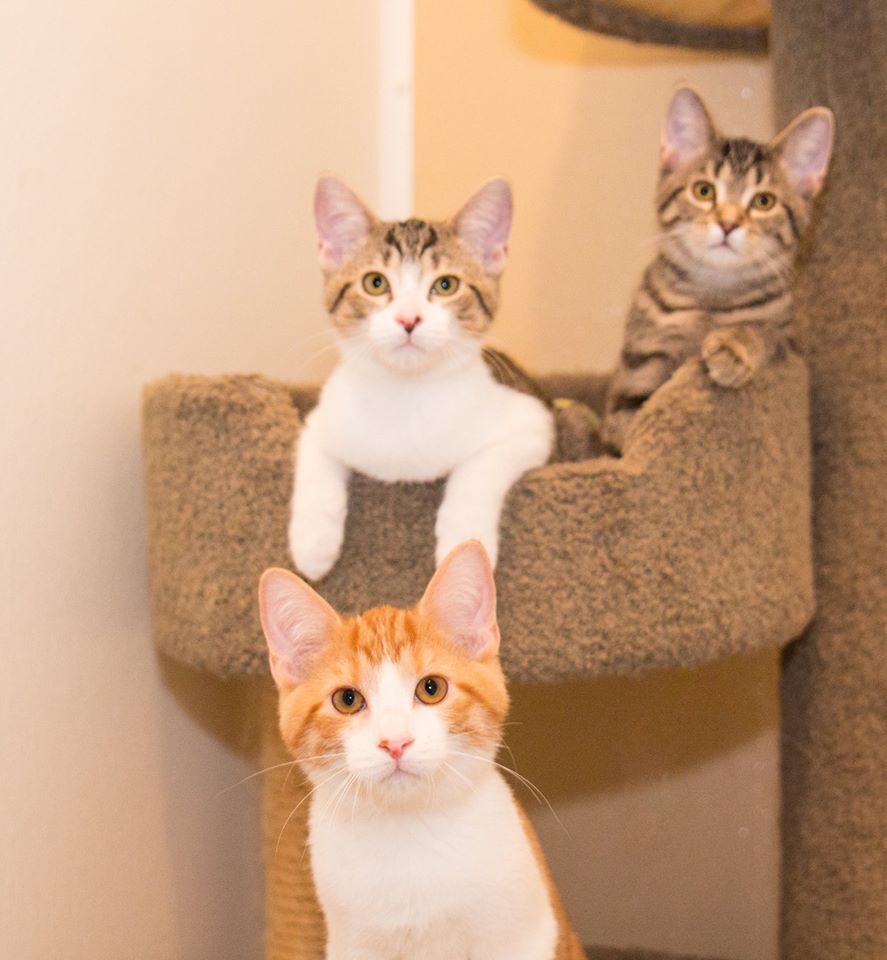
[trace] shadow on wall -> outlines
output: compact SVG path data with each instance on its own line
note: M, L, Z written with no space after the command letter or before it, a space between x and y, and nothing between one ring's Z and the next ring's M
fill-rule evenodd
M222 681L158 654L165 689L179 707L216 745L206 754L207 766L196 778L177 742L179 727L165 710L162 717L167 784L164 790L168 846L176 862L170 876L172 892L170 907L177 933L178 956L226 956L233 942L252 944L248 956L261 956L264 931L264 908L260 808L262 777L253 775L258 769L261 724L260 699L262 678L240 678ZM204 904L199 916L195 916L194 902Z
M778 729L778 704L774 693L775 675L772 652L757 655L735 658L690 670L646 673L640 676L603 678L553 686L512 685L511 726L506 728L506 740L514 755L518 771L530 776L551 802L611 793L681 775L760 737L764 732Z

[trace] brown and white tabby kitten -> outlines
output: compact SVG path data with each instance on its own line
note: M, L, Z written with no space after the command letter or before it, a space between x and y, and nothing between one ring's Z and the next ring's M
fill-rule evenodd
M479 538L496 564L500 515L509 490L523 473L548 461L554 438L554 418L546 402L526 390L528 379L501 355L484 351L484 340L496 312L512 214L512 193L504 179L489 180L447 221L382 221L342 182L326 176L319 181L314 201L327 308L337 336L341 359L323 387L317 406L308 414L298 440L289 529L290 551L298 571L315 580L326 575L340 556L344 537L350 475L356 471L384 482L426 482L447 478L435 528L438 563L460 541Z
M816 106L801 113L769 144L719 135L701 99L687 87L678 90L670 103L663 132L657 207L661 236L656 257L647 269L630 310L623 349L608 395L602 439L616 452L622 452L633 415L685 360L700 354L714 383L727 388L740 388L769 360L792 345L792 271L800 237L810 220L813 199L822 187L830 160L834 122L830 109Z
M584 954L563 910L532 829L494 762L509 701L498 656L499 638L492 567L481 543L472 540L455 548L438 569L416 609L375 608L360 616L342 618L298 576L273 568L263 574L258 595L272 673L280 693L280 727L284 743L312 783L309 840L315 887L328 925L327 960L482 960L583 960Z

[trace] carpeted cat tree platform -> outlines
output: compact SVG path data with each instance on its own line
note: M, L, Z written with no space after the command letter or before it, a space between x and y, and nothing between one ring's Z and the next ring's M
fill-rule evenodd
M815 102L831 105L838 117L837 149L811 255L799 284L800 316L806 323L811 382L797 357L773 365L742 392L713 388L695 361L686 364L640 413L624 459L551 464L524 477L506 503L498 571L504 664L511 679L543 682L697 664L770 645L786 646L783 674L783 955L786 960L883 960L887 955L887 500L887 412L887 328L885 92L887 88L887 3L832 0L776 0L771 31L781 121ZM255 582L265 565L288 565L285 540L293 442L316 393L256 377L167 377L146 390L144 421L153 624L158 647L176 659L222 676L265 673L264 649L255 606ZM440 485L382 485L357 476L352 484L344 557L319 589L342 610L416 601L433 569L432 528ZM264 797L269 960L321 960L325 935L304 855L305 804L278 836L303 790L283 769L267 776ZM591 0L537 0L539 5L587 28L661 42L757 50L767 33L742 0L698 0L704 14L693 23L673 24L651 0L620 4ZM603 378L570 377L550 381L552 391L601 406ZM269 681L265 722L265 766L283 761ZM659 960L648 954L592 949L593 960ZM812 397L813 507L811 524L808 394ZM818 609L812 626L794 643L813 613L814 581Z
M808 381L803 361L793 356L769 367L744 391L725 391L713 386L697 360L686 365L640 411L624 457L555 463L529 473L514 487L505 506L497 577L504 668L511 680L541 682L689 666L790 641L806 626L813 612L807 413ZM286 536L295 440L303 417L317 394L254 376L172 376L147 388L144 420L153 628L160 649L177 659L220 676L267 673L266 655L255 603L257 576L268 564L287 565ZM385 602L407 607L417 602L433 572L433 526L443 484L384 484L357 476L352 483L342 558L318 588L339 610L354 611ZM306 806L282 829L305 789L283 768L266 776L264 798L269 959L322 958L324 932L304 855ZM548 390L601 406L606 379L574 376L546 381ZM268 683L263 767L285 762L276 723L276 694Z

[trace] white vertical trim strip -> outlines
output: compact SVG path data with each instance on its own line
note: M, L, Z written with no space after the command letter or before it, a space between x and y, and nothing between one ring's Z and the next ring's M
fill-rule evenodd
M414 58L415 36L415 0L379 0L379 38L377 186L377 212L383 219L404 219L411 214L413 205L414 147Z

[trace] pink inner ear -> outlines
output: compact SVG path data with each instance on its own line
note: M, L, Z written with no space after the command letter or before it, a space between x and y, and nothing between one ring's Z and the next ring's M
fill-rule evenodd
M356 195L343 182L331 177L323 177L318 182L315 193L314 211L320 246L320 260L325 269L335 269L357 250L371 228L372 216Z
M504 267L507 245L512 219L513 205L511 188L504 179L499 178L486 183L467 201L454 218L457 231L462 240L475 252L489 272L498 274Z
M699 97L690 88L680 88L674 95L669 105L663 130L661 152L663 165L672 170L677 169L710 143L714 136L714 130L705 107Z
M814 196L821 189L830 161L833 135L833 126L830 111L814 108L800 115L776 140L781 141L782 161L792 186L804 196Z
M471 658L478 658L497 652L499 643L499 632L496 620L496 594L491 565L483 547L478 541L469 541L455 548L442 563L429 584L419 606L420 611L430 617L446 636L462 648Z
M299 685L305 678L316 656L330 640L339 622L338 616L320 596L302 580L288 571L273 567L262 575L259 588L260 618L268 646L271 672L278 687Z

